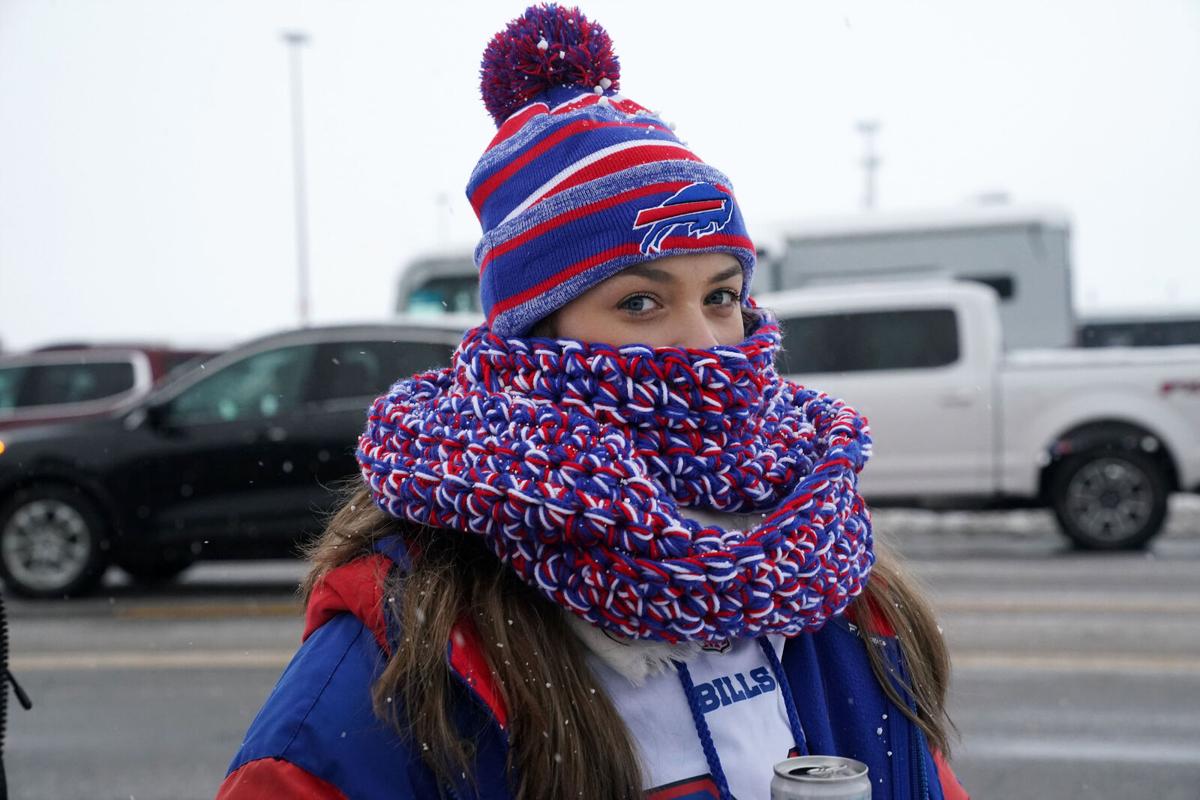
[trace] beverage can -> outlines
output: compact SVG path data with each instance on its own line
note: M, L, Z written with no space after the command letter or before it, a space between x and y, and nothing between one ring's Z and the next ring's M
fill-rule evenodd
M871 800L871 785L866 764L856 760L833 756L802 756L787 759L776 764L770 788L770 800Z

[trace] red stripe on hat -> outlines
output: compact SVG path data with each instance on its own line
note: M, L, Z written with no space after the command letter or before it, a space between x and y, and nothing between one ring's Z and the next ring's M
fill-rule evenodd
M710 249L714 247L741 248L754 252L753 242L747 237L738 235L717 233L700 237L689 236L685 234L668 236L663 242L660 250L665 251L673 249Z
M724 206L724 201L719 199L713 200L704 200L673 204L640 210L637 215L633 227L638 228L655 222L673 217L705 211L721 210Z
M508 138L523 127L526 122L532 117L549 111L549 106L543 102L533 103L506 119L501 125L493 139L485 149L485 153L501 142Z
M653 184L625 191L611 197L572 209L545 221L531 228L527 231L492 248L484 255L480 268L481 276L492 260L560 226L627 201L651 194L662 192L675 192L692 183L691 181L672 181Z
M668 128L650 123L639 123L635 126L625 122L608 122L598 123L593 120L585 119L564 126L545 138L511 161L507 165L478 186L469 199L478 217L482 206L494 191L506 180L547 150L567 138L586 131L617 127L632 127L642 129L647 125L668 133Z
M635 114L639 112L643 112L647 114L651 113L644 107L632 100L621 98L612 102L613 105L623 112L631 114Z
M496 316L526 302L590 268L616 258L640 253L640 242L630 242L609 249L570 265L550 278L518 294L498 302L493 307L488 316L489 325L493 322ZM661 250L680 249L709 249L715 247L736 247L754 251L753 243L745 236L714 234L698 238L687 236L671 236L663 241Z
M524 303L545 292L551 288L592 267L623 256L634 255L640 252L640 244L636 242L629 242L601 252L570 265L550 278L518 294L498 302L493 306L488 319L490 324L498 314Z
M530 207L556 194L583 183L639 165L669 161L682 160L702 163L700 158L683 146L657 145L649 147L635 147L614 153L584 167L565 178L536 199ZM647 155L655 156L648 159Z

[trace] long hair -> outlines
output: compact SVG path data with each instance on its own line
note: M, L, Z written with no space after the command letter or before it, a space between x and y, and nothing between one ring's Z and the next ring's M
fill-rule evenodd
M378 508L365 487L357 490L332 518L322 536L307 550L312 567L302 587L306 599L319 580L333 568L372 552L373 543L380 537L401 532L418 556L407 574L388 576L384 588L388 609L395 615L403 638L372 688L374 711L411 742L442 785L457 785L472 778L473 732L458 730L449 713L458 690L445 656L454 625L465 618L475 626L494 682L509 713L508 775L517 781L510 788L519 800L550 800L573 797L625 800L642 796L641 776L632 739L612 702L587 665L582 644L570 630L562 610L520 580L473 537L457 531L427 528L392 518Z
M933 748L949 759L951 752L951 741L956 729L947 712L946 703L951 671L949 653L936 618L919 585L908 573L899 557L877 536L874 545L876 561L863 593L849 607L849 611L859 623L858 631L865 644L869 662L873 672L889 699L906 717L920 728ZM878 638L887 633L894 633L900 653L904 674L897 671L897 665L887 658ZM881 618L885 625L877 625Z

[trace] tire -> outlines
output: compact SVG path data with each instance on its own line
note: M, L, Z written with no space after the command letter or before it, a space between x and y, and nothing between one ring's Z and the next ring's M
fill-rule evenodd
M97 587L109 563L107 523L95 504L76 488L62 485L36 485L19 491L0 507L0 575L9 591L23 597L39 599L63 598L88 594Z
M1050 486L1052 505L1062 532L1080 549L1113 551L1142 549L1163 528L1168 509L1169 483L1163 467L1152 458L1138 451L1114 449L1099 449L1067 457L1058 467L1052 477Z
M147 553L129 553L118 555L116 564L137 583L146 586L160 585L172 581L191 566L195 561L195 557L190 553L177 550L166 550Z

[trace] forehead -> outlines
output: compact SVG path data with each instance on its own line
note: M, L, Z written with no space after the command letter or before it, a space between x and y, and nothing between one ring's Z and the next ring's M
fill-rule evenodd
M727 280L742 274L742 264L732 255L725 253L706 253L671 256L630 266L615 274L612 278L641 278L664 282L675 282L693 280L713 281L718 280Z

